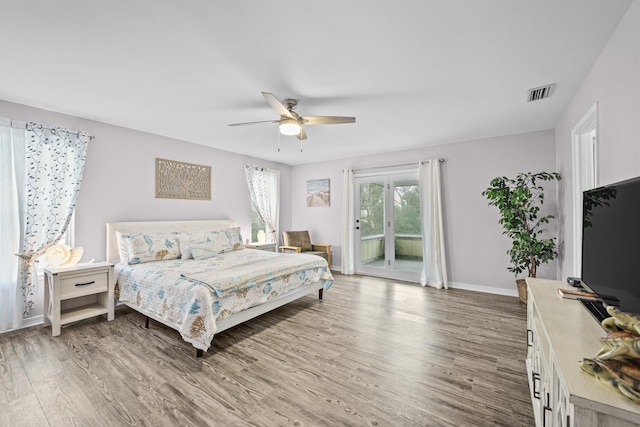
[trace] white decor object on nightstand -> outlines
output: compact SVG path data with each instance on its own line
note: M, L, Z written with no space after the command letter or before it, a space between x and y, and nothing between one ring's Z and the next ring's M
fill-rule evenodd
M46 251L44 256L48 266L57 268L70 267L78 263L83 255L83 247L76 248L72 248L69 246L62 244L58 244L51 247Z
M59 336L62 325L100 315L107 314L107 321L114 320L114 297L115 277L113 264L106 262L76 264L72 267L61 268L49 267L44 270L45 275L44 279L45 297L44 305L45 309L44 326L52 325L52 336Z
M254 243L249 243L245 244L245 248L254 249L272 252L275 252L275 243L258 243L252 242Z

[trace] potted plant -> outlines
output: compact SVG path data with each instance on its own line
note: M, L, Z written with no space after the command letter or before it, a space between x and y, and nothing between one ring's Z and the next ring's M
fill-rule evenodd
M498 207L500 215L499 222L502 226L506 235L512 240L512 247L507 252L510 258L511 266L507 268L517 276L527 269L528 277L536 277L537 267L552 260L558 255L556 238L544 238L544 225L549 223L553 216L549 215L538 217L541 206L544 202L544 190L541 184L544 181L561 180L560 174L547 172L533 173L519 173L515 178L499 177L495 178L490 182L490 186L481 193L489 200L489 205ZM526 303L526 283L524 279L516 280L520 301Z

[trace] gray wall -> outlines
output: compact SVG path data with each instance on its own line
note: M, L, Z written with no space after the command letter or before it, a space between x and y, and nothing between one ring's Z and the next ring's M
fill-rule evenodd
M446 162L442 164L443 203L449 278L453 286L516 295L514 274L507 272L509 240L501 234L502 230L498 224L498 210L489 206L481 194L493 177L504 175L511 176L523 171L555 171L555 143L553 130L543 131L428 147L417 149L293 167L291 177L292 229L309 229L313 240L319 243L330 243L334 249L333 265L338 267L341 262L341 217L343 206L342 170L346 168L359 169L413 163L432 157L444 158ZM306 207L306 180L329 178L331 189L331 207ZM553 262L540 270L538 277L556 278L556 266ZM547 195L549 213L555 212L555 186L551 186Z
M567 178L559 185L558 200L562 224L560 236L562 251L559 260L558 278L564 278L574 274L573 257L574 238L573 234L572 175L572 152L571 131L590 108L597 102L599 111L598 123L599 135L597 159L598 163L598 185L604 185L640 175L640 2L634 1L618 28L589 73L556 128L556 156L558 170Z

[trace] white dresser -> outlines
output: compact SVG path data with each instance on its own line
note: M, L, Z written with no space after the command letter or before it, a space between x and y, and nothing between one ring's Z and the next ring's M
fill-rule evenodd
M599 339L607 333L579 301L559 298L557 288L569 288L567 284L559 281L527 278L528 292L527 339L528 351L526 363L536 426L591 427L627 427L640 425L640 406L634 403L581 369L578 362L585 358L593 358L601 348Z

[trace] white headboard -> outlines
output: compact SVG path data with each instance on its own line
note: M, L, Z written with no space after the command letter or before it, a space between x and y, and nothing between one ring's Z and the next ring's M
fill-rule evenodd
M120 262L116 235L116 231L123 233L153 233L171 231L181 232L202 231L212 230L236 226L236 220L202 220L180 221L147 221L125 222L117 222L107 223L107 234L106 238L107 244L106 252L107 256L107 261L115 264Z

